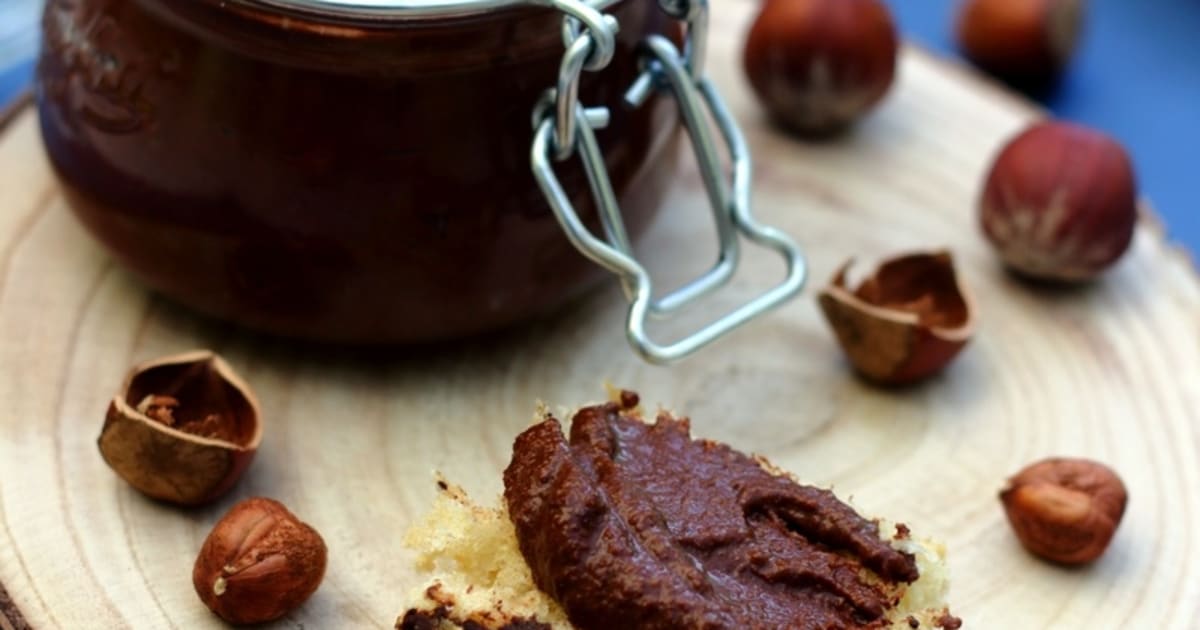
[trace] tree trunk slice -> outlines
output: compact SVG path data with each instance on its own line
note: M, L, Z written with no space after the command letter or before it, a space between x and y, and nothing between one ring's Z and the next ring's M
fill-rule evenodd
M616 283L549 319L494 337L441 348L370 353L321 349L270 339L198 317L147 292L112 262L69 215L40 147L33 114L20 116L0 141L0 401L0 579L12 601L0 594L0 628L221 628L191 590L191 564L211 524L237 499L257 494L277 498L323 533L330 548L329 572L316 596L277 627L390 627L414 578L399 535L435 495L431 472L437 468L481 498L496 496L513 437L529 423L537 400L564 406L602 398L604 381L640 390L647 406L667 405L694 418L694 432L764 455L816 484L832 486L867 512L899 519L948 545L954 610L973 628L1186 628L1200 620L1200 427L1195 418L1200 399L1200 283L1187 255L1169 245L1154 220L1143 220L1130 255L1106 277L1088 288L1052 291L1030 287L1005 274L977 231L974 206L983 171L1002 141L1040 115L1035 108L957 67L910 48L904 53L897 86L879 110L838 142L806 145L767 125L740 75L740 43L755 3L717 2L708 66L746 132L757 162L756 215L790 232L806 247L814 276L804 296L672 369L649 366L637 360L622 340L623 304ZM95 447L107 403L128 367L140 360L197 347L216 348L250 381L261 399L267 429L259 457L232 495L206 509L180 510L147 501L108 471ZM895 392L873 388L853 377L814 303L815 292L849 256L863 257L863 266L894 252L950 246L981 308L978 337L944 375L920 387ZM1048 455L1083 455L1107 462L1122 474L1132 494L1129 511L1107 556L1084 570L1063 570L1026 555L1009 530L995 494L1010 473ZM688 164L658 224L639 246L663 286L673 286L710 265L716 247L697 172ZM748 248L736 283L708 302L709 315L743 301L782 277L778 260Z

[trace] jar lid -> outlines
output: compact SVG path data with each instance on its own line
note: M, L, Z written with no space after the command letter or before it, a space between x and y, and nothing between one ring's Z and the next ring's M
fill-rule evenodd
M248 4L263 6L281 10L298 11L335 17L347 17L372 19L452 17L485 13L507 9L529 7L548 7L553 4L548 0L241 0ZM601 9L614 3L618 0L601 0L588 3Z

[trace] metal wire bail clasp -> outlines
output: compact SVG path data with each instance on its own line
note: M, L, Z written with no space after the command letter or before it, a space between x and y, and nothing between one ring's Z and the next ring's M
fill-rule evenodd
M666 363L683 358L753 318L798 294L806 279L806 266L798 246L782 231L756 222L750 212L751 159L748 148L737 124L711 82L701 74L707 22L707 0L659 0L666 13L687 22L687 42L682 52L667 37L650 36L641 44L644 71L624 96L630 107L640 107L656 90L674 96L695 154L717 228L720 249L717 261L704 275L655 300L651 275L635 259L594 130L606 126L610 114L606 108L586 108L578 102L578 86L583 70L599 71L611 60L616 22L580 0L552 0L553 5L568 14L564 19L565 52L556 88L548 90L534 112L535 133L531 153L532 172L567 237L585 256L619 276L629 303L626 336L635 350L649 362ZM645 328L649 318L666 318L726 284L733 275L739 260L739 235L781 254L787 266L784 281L689 335L664 345L651 340ZM579 153L603 227L604 238L596 237L584 224L556 176L552 162L566 160L575 153ZM707 118L711 117L727 147L732 167L728 180Z

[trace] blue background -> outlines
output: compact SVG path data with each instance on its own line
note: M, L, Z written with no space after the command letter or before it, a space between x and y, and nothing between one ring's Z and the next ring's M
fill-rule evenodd
M1104 129L1125 143L1133 155L1144 195L1150 198L1161 215L1166 219L1171 236L1195 251L1200 250L1200 209L1195 188L1200 184L1200 0L1091 0L1086 27L1076 58L1059 86L1040 100L1057 115ZM945 54L956 54L952 35L954 15L958 0L888 0L899 26L912 39ZM32 60L0 62L0 103L5 103L25 86L32 76Z
M0 68L0 104L6 104L19 93L24 86L32 79L33 65L32 60L21 60L13 67Z

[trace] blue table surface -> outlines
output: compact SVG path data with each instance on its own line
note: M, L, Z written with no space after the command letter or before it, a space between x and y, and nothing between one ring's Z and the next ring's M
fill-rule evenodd
M1059 87L1041 99L1056 115L1104 129L1125 143L1133 155L1144 195L1148 196L1167 223L1171 237L1200 252L1200 205L1193 187L1200 179L1200 3L1195 0L1157 0L1153 2L1131 2L1127 0L1091 0L1085 34L1073 64ZM959 0L888 0L899 25L908 37L944 54L956 55L952 34L953 15ZM5 103L30 83L34 62L18 56L17 60L0 58L0 103ZM6 26L0 22L0 35Z

